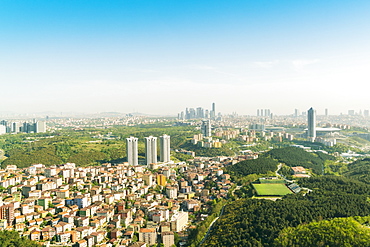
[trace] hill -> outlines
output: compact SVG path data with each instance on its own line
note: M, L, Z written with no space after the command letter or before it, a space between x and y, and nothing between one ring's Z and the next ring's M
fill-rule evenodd
M348 165L347 168L348 170L342 174L346 177L356 179L365 183L370 184L370 158L366 158L362 160L358 160Z
M294 147L284 147L286 148L273 149L266 153L265 156L270 157L277 160L282 163L284 163L288 166L292 167L297 166L302 166L306 168L312 169L313 172L317 174L322 174L322 169L326 160L332 160L336 159L332 156L320 152L314 153L310 153L300 148Z
M285 196L282 200L273 201L261 199L242 199L234 202L226 206L223 215L215 222L209 235L202 246L273 246L274 239L277 238L282 230L288 227L296 227L301 224L325 219L326 220L338 217L365 216L369 215L370 211L370 204L367 199L370 189L369 185L354 180L343 178L333 178L320 177L307 180L302 184L314 191L304 196L298 194ZM357 190L355 186L361 186Z
M364 226L353 218L336 218L332 220L326 220L300 225L296 227L289 227L281 231L278 238L274 240L274 246L279 247L300 247L323 246L333 247L342 246L351 246L364 247L369 246L370 240L370 229Z

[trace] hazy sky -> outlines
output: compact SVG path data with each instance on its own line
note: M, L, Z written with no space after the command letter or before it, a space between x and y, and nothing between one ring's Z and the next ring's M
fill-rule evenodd
M322 115L326 107L333 114L346 113L348 109L370 109L370 1L294 0L265 1L213 0L122 0L118 1L36 0L28 1L0 0L0 111L28 112L59 111L89 112L116 111L125 113L134 111L157 114L175 114L189 107L201 106L210 109L212 102L216 102L218 111L225 113L256 114L256 108L270 108L274 114L292 114L295 108L305 111L312 106Z

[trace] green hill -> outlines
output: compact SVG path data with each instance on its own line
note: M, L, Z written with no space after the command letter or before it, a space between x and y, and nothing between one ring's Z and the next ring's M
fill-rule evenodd
M301 224L305 224L316 221L325 220L341 217L366 216L370 214L370 205L368 198L370 186L366 184L350 179L338 177L317 177L310 180L304 180L303 185L314 190L304 196L299 194L285 196L282 200L273 201L261 199L242 199L229 204L225 207L224 214L215 222L209 235L202 246L273 246L274 241L279 235L282 230L288 227L296 227Z
M326 160L332 160L336 159L332 156L320 152L314 153L310 153L300 148L294 147L284 147L286 148L273 149L266 153L265 156L270 157L279 161L279 162L284 163L288 166L292 167L297 166L302 166L306 168L312 169L313 172L317 174L321 174L323 165Z
M274 242L274 246L279 247L301 247L324 246L330 247L345 246L350 246L365 247L369 246L370 240L370 229L364 226L354 219L352 218L336 218L332 220L326 220L300 225L296 227L290 227L285 229L280 233L278 238Z

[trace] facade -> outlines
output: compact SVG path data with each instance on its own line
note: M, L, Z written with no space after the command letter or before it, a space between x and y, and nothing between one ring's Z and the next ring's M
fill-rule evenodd
M42 121L37 121L35 124L35 132L38 133L42 133L46 132L46 123Z
M7 221L8 225L9 225L13 224L14 218L15 220L14 213L14 205L12 204L8 204L0 207L0 219L8 220Z
M150 137L145 137L145 148L146 164L148 165L153 163L157 163L157 137L149 136Z
M162 232L161 234L162 240L162 244L163 242L164 247L173 247L171 246L175 245L174 238L174 233L172 232Z
M170 136L166 135L162 135L164 136L160 136L160 161L163 162L169 162L170 160Z
M126 138L126 146L127 160L129 164L134 166L138 165L138 138L133 137L131 136L130 138Z
M316 111L311 107L308 111L308 127L307 136L308 140L314 142L316 137Z
M154 245L156 244L157 236L157 234L155 228L141 228L139 231L139 241L141 241L147 243L149 246Z

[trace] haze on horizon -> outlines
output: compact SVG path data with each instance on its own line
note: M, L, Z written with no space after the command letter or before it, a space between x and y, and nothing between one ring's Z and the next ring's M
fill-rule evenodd
M370 2L362 0L356 1L216 1L147 1L73 1L69 0L31 1L5 0L0 3L0 87L1 102L0 112L42 112L46 111L65 112L139 112L153 114L169 114L174 115L188 107L202 107L210 109L212 101L217 103L217 112L256 115L256 109L269 109L277 115L292 114L295 108L305 111L312 107L322 112L328 107L330 114L346 113L350 108L357 111L370 108L370 99L368 95L370 76Z

